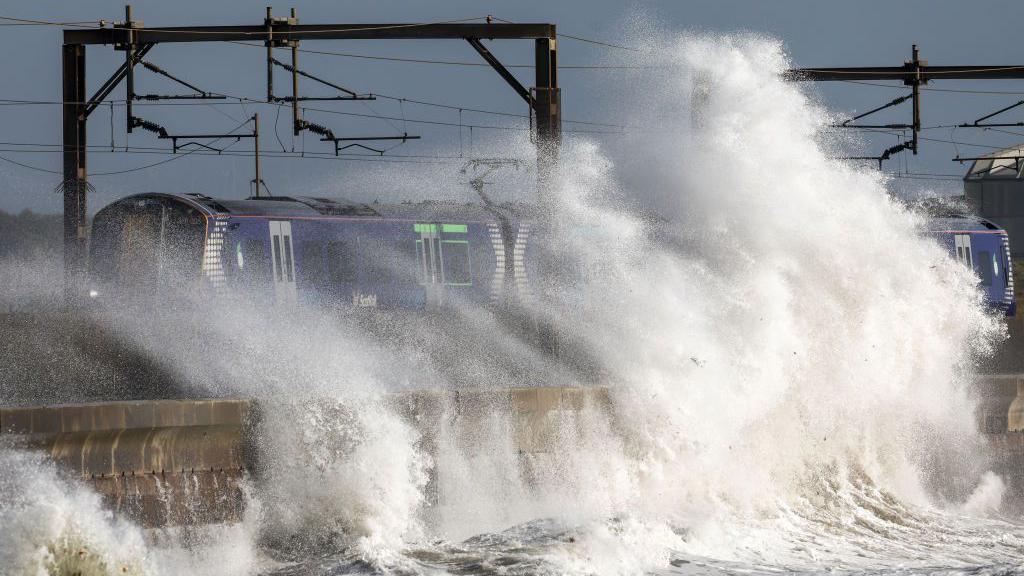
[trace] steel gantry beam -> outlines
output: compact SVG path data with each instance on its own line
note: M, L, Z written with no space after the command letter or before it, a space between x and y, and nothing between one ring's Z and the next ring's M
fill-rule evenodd
M297 65L295 55L297 42L309 40L408 40L449 39L468 40L479 51L482 39L535 39L536 63L536 86L527 89L519 85L517 92L527 100L532 117L538 152L538 203L547 204L547 192L560 141L560 92L557 84L556 27L549 23L460 23L298 24L293 11L292 18L273 18L269 8L262 24L237 26L191 26L148 28L133 20L128 6L125 22L97 29L64 29L63 34L63 113L65 282L65 296L70 303L81 297L87 260L88 225L87 214L86 125L89 114L124 80L129 84L127 107L136 96L130 85L133 81L133 68L153 46L165 43L226 42L250 41L263 42L267 45L267 101L273 100L273 47L292 47L293 105L297 115ZM125 62L100 88L92 100L86 100L85 56L88 45L110 45L126 52ZM505 68L484 48L493 67L500 72ZM313 125L296 117L296 127ZM132 119L129 107L128 128L131 132ZM256 186L258 191L260 176L257 168ZM510 84L518 85L512 76ZM404 139L416 138L403 134Z
M903 150L909 150L916 155L919 149L919 133L921 129L921 86L933 80L977 80L1000 79L1024 79L1024 65L979 65L957 66L930 66L927 60L922 60L916 43L912 48L912 59L897 67L851 67L799 68L786 71L782 76L789 81L852 81L881 80L900 81L911 88L911 94L858 116L837 126L848 128L909 128L912 132L912 139L885 150L880 156L850 158L878 160L880 168L883 161ZM852 120L863 117L907 100L912 100L912 124L865 126L850 124ZM1015 107L1011 106L976 121L974 125L960 125L964 127L984 127L978 122Z
M915 72L913 65L909 63L899 67L860 67L838 68L799 68L786 71L785 79L799 81L836 81L859 80L897 80L908 81L914 79L918 74L923 81L947 79L954 80L1017 79L1024 79L1024 65L968 66L931 66L924 64Z
M269 25L235 26L208 26L137 28L130 31L124 28L72 29L64 31L64 44L101 45L123 44L133 41L138 44L153 43L241 41L247 40L266 41L269 33L273 33L273 40L284 42L307 40L380 40L483 38L490 39L555 39L555 25L547 23L525 23L521 24L499 23L394 23L372 24L295 24L277 21Z

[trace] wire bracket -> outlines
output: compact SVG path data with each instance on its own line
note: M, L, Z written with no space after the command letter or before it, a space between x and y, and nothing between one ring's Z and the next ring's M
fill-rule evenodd
M1024 99L1014 104L1005 107L980 118L971 123L966 123L958 125L958 127L969 128L1005 127L1024 126L1024 122L1008 123L983 123L984 121L1020 106L1024 104Z
M150 121L132 115L128 124L133 128L139 128L157 134L158 139L168 139L172 141L173 153L190 146L206 149L220 153L224 149L219 149L210 145L195 141L197 140L217 140L231 138L236 142L244 138L258 138L258 133L255 129L252 134L236 134L232 133L220 134L169 134L165 127ZM180 145L178 140L188 140Z
M149 94L143 95L131 93L130 97L135 100L197 100L208 99L225 100L226 96L202 90L192 84L173 75L154 64L144 60L139 60L143 67L155 73L163 76L194 91L196 94L176 95L163 95Z

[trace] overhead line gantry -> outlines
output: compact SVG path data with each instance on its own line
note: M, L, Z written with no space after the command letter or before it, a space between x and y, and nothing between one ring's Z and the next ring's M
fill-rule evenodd
M436 23L332 24L300 24L292 11L290 18L274 18L269 8L263 23L254 25L210 26L186 26L147 28L132 19L130 5L126 10L126 20L110 27L64 29L63 34L62 67L63 87L63 166L65 295L70 302L79 297L83 284L87 254L87 142L86 133L88 117L121 82L125 81L128 95L126 99L127 129L130 133L133 124L131 106L134 95L134 68L155 45L170 43L261 41L267 46L268 95L273 96L272 73L276 64L271 53L275 47L291 47L293 59L290 66L280 66L292 73L292 82L293 130L311 129L310 124L298 116L298 68L295 56L300 40L405 40L454 39L468 42L528 104L538 150L538 201L543 207L549 200L546 192L558 154L561 130L560 93L557 82L557 35L555 24L492 22L489 17L487 23L447 22ZM535 85L527 89L480 42L484 39L533 39L535 44ZM86 93L86 48L90 45L108 45L125 52L125 61L100 87L90 99ZM330 134L320 134L333 141L337 151L339 141L348 141ZM327 128L316 125L317 130L330 132ZM211 93L199 92L200 96L210 97ZM339 85L327 84L344 91ZM404 134L401 139L414 138Z
M873 157L858 157L853 159L873 159L881 163L900 151L909 150L916 155L919 148L919 133L921 129L921 86L932 80L978 80L1001 79L1024 79L1024 65L930 66L927 60L922 60L916 43L912 48L912 58L904 62L903 66L889 67L801 68L788 70L784 75L786 79L796 81L840 81L899 80L912 89L907 97L900 98L838 125L839 128L891 128L911 130L912 138L885 150L881 155ZM908 99L912 100L912 124L863 126L852 124L852 120L858 119L903 102ZM1014 105L978 120L983 120L1014 107ZM977 123L963 127L984 127Z

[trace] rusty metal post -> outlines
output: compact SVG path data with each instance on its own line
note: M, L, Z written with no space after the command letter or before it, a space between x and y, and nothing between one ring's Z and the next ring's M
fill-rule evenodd
M267 65L267 102L273 102L273 47L273 24L272 7L268 6L266 9L266 19L265 17L266 31Z
M131 5L125 5L125 21L124 25L127 30L127 36L128 40L125 46L125 52L126 58L125 62L127 74L126 75L126 98L125 102L126 112L126 132L131 134L133 127L133 114L132 105L134 97L134 77L133 70L135 62L135 47L132 16L132 9Z
M557 42L552 29L552 37L535 39L535 59L536 81L533 91L533 105L536 122L535 133L538 157L538 203L543 213L552 208L551 187L553 183L554 172L557 165L561 138L560 93L557 83Z
M921 69L923 65L927 65L927 61L920 61L918 46L915 43L912 47L912 59L910 63L911 69L913 76L908 82L912 88L912 105L913 109L912 128L913 132L912 137L912 146L911 150L914 155L918 154L919 131L921 130L920 107L920 86L923 82Z
M71 304L80 297L83 289L87 255L87 211L86 130L86 47L81 44L64 44L63 49L62 67L63 85L63 184L64 206L63 232L64 242L64 292L66 301Z
M548 286L560 283L560 276L567 268L564 261L565 255L552 247L560 245L561 226L555 192L561 137L560 104L560 93L557 83L557 41L553 25L550 37L535 39L535 86L532 90L532 104L535 120L535 138L537 150L537 194L539 235L543 238L541 245L548 246L539 257L538 282L548 294ZM536 334L537 344L557 358L560 354L562 340L554 326L536 316L531 314L532 333Z
M290 38L289 42L291 47L292 83L292 98L293 120L293 131L295 136L298 136L301 130L298 102L298 41ZM290 14L293 25L297 23L296 12L293 7Z

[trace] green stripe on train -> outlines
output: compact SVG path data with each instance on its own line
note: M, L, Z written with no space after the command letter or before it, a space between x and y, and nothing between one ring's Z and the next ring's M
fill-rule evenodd
M430 223L414 223L414 232L419 233L434 234L438 233L438 225ZM441 224L441 231L445 233L468 233L468 226L464 224Z

